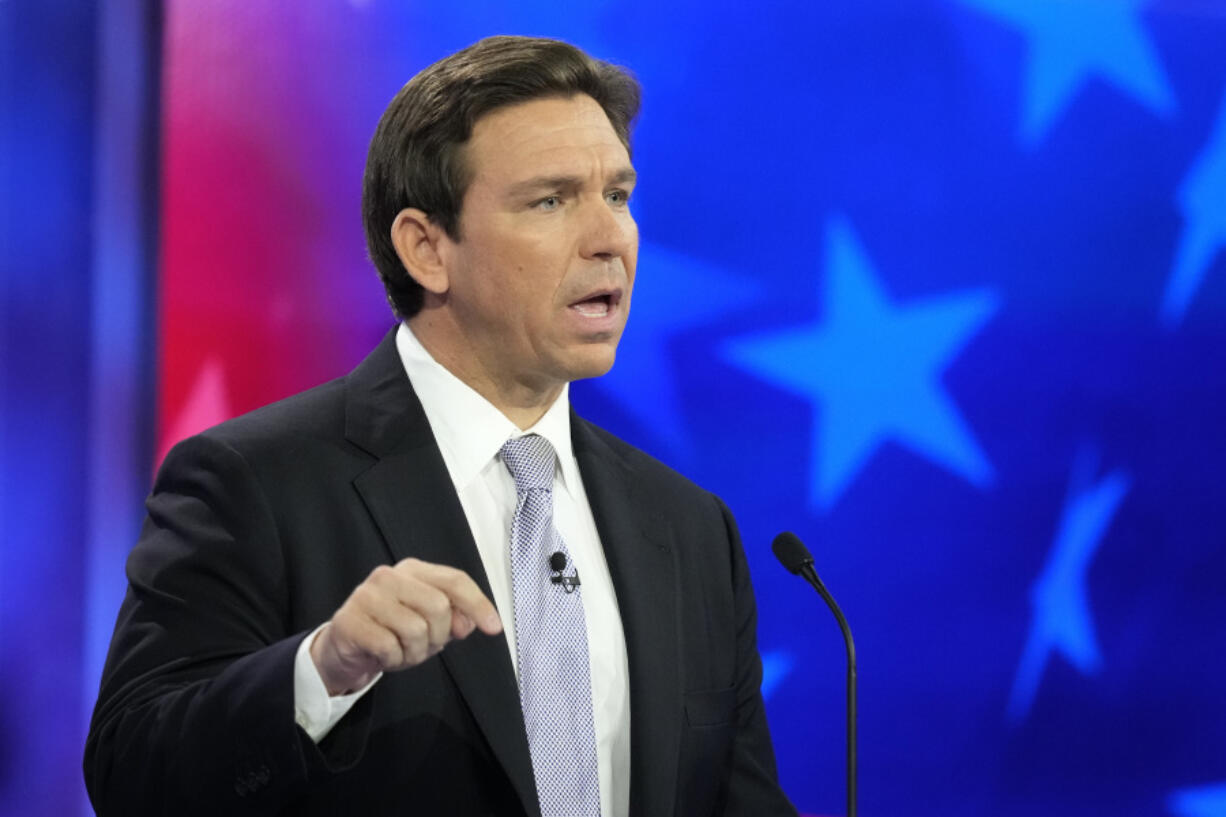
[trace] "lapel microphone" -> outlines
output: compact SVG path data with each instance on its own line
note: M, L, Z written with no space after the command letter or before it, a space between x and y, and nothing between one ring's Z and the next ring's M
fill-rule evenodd
M857 787L856 712L856 661L854 644L849 626L841 610L817 574L814 566L814 560L808 549L793 532L781 532L772 542L772 551L787 570L804 578L816 589L833 613L843 634L847 657L847 796L848 802L847 817L856 817Z
M572 576L562 575L568 563L566 554L559 550L549 556L549 569L556 574L549 580L554 584L561 584L567 594L573 593L575 589L581 585L577 568Z

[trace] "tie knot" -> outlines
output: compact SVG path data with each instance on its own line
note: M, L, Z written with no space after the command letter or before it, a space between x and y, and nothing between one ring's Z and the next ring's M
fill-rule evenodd
M522 493L532 489L552 491L553 477L557 458L555 451L547 439L535 434L507 440L501 450L503 461L514 479L517 491Z

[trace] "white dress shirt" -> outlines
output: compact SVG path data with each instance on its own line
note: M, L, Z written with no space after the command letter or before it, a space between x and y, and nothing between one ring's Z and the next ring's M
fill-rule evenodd
M512 666L517 668L509 544L517 497L513 479L498 454L505 440L532 432L548 439L559 457L553 489L555 525L565 542L582 581L582 597L588 641L594 722L597 744L602 816L628 817L630 722L627 658L616 595L571 444L568 385L543 417L530 429L520 430L495 407L431 357L404 322L396 336L397 350L431 427L473 535L501 617ZM330 698L309 653L313 632L298 649L295 667L295 719L314 740L320 741L378 679L353 694Z

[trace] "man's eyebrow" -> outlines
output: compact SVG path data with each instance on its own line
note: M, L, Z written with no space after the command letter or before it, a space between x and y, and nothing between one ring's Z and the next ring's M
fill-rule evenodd
M637 178L637 172L633 167L625 166L618 171L608 180L612 184L623 184L634 183Z
M583 180L577 176L538 176L515 183L510 187L508 192L513 196L530 193L542 190L567 189L572 189L581 185Z
M539 176L514 183L508 190L509 195L518 196L544 190L572 190L582 186L586 181L584 177L567 175ZM634 182L638 175L633 167L624 167L615 172L608 180L607 184L625 184Z

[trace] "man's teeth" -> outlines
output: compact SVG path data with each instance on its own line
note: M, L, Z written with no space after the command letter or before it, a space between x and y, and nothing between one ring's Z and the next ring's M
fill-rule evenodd
M609 304L603 300L595 300L577 303L574 308L582 314L586 316L597 317L602 317L607 315L609 310Z

